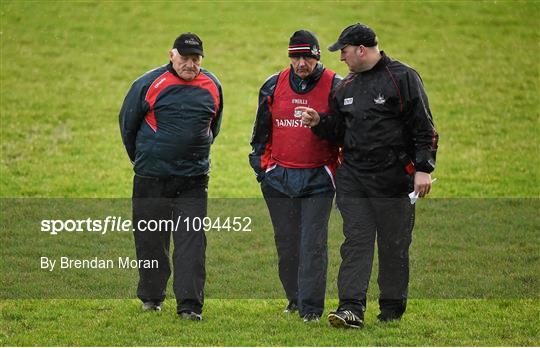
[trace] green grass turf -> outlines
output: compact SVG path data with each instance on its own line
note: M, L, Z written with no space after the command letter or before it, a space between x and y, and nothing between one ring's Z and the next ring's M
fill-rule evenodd
M58 345L81 346L252 346L411 346L415 345L466 346L482 345L497 346L537 346L540 342L538 335L538 300L445 300L437 301L417 300L411 301L407 316L400 322L381 324L376 321L376 303L369 303L366 315L366 327L362 330L340 330L331 328L325 320L315 324L305 325L296 314L286 315L282 311L286 303L282 300L208 300L202 323L181 321L176 315L174 304L166 302L162 312L141 312L139 302L123 300L91 300L87 301L57 300L44 302L39 300L15 301L10 300L1 302L2 319L6 324L0 327L0 344L20 346L45 346ZM328 307L336 307L336 301L328 301ZM532 322L524 322L524 318L537 318Z
M539 24L540 4L536 2L204 2L182 3L160 2L0 2L0 144L0 197L130 197L132 171L119 137L117 114L130 83L144 72L167 62L166 53L178 33L189 30L200 34L205 43L205 67L218 75L224 87L225 110L222 131L212 150L211 197L261 197L248 163L249 143L258 89L267 77L287 65L286 48L291 32L304 27L316 32L323 48L332 43L344 26L361 20L375 28L386 53L415 67L424 79L436 125L441 136L433 198L479 197L532 197L528 207L500 205L486 201L459 211L451 200L445 216L445 201L424 201L411 251L413 260L411 292L416 292L403 322L386 325L375 324L376 304L370 303L365 331L331 330L324 322L314 328L281 314L284 300L240 300L227 291L226 276L247 287L249 278L240 262L237 268L227 267L244 250L260 264L258 277L271 298L280 294L269 222L258 235L250 234L246 245L241 236L213 235L209 249L209 293L203 324L178 322L170 300L162 313L140 313L136 300L50 300L42 293L31 299L17 299L15 294L5 291L0 302L0 345L495 345L539 345L538 260L538 160ZM17 281L40 280L14 271L26 264L28 255L41 254L38 241L10 239L7 227L13 216L25 221L25 209L6 210L9 200L2 200L2 253L1 263L3 291ZM335 308L335 276L339 262L337 254L341 236L338 223L330 233L329 308ZM336 55L323 50L323 64L343 75L347 71ZM76 252L78 241L63 242L51 249ZM47 286L66 289L70 283L62 279ZM424 218L436 209L443 209L440 216ZM122 246L133 252L129 237ZM33 224L25 233L37 233ZM475 300L489 293L490 300Z

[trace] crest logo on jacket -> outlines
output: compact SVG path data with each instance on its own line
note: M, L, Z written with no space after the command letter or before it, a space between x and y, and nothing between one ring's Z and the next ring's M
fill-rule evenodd
M349 97L351 98L345 98L344 101L344 106L353 104L353 97Z
M385 100L386 101L383 95L379 94L377 98L374 99L374 103L378 105L382 105L385 104Z

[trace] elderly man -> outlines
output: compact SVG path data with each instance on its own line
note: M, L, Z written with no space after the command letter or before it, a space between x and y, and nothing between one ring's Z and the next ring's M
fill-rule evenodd
M223 107L223 100L220 82L214 75L201 67L204 54L202 40L194 33L184 33L177 37L169 54L170 63L144 74L133 83L124 101L120 114L120 126L122 139L130 159L134 166L133 205L134 238L138 260L157 260L159 266L155 269L139 269L139 279L137 295L143 303L143 310L160 310L171 271L169 263L169 248L171 231L174 243L173 262L174 280L173 287L177 302L177 312L181 318L200 321L204 299L206 237L203 229L196 229L185 222L171 228L162 224L160 231L150 230L149 220L169 220L203 218L207 215L207 196L210 147L219 132Z
M278 255L279 276L289 302L284 312L298 312L305 322L317 322L323 313L327 270L327 237L328 223L334 192L334 174L338 160L338 146L334 143L318 138L301 121L300 114L294 112L295 106L302 105L326 111L332 89L341 80L335 73L327 69L319 62L320 52L318 40L313 33L300 29L291 36L288 47L289 67L267 79L260 91L258 108L251 142L252 150L249 159L259 182L271 216Z
M378 283L380 291L378 320L385 321L400 319L406 309L409 274L409 258L408 254L414 222L414 206L407 195L413 190L419 197L427 196L431 187L431 173L434 169L438 138L420 76L415 70L389 57L378 48L377 37L372 29L362 24L356 24L348 27L342 32L337 42L329 47L330 51L341 50L341 58L349 67L350 73L336 89L332 99L330 114L322 118L314 108L301 108L303 122L312 128L313 132L323 138L344 142L344 161L337 174L337 203L343 218L343 229L345 240L341 247L342 261L338 278L339 308L328 316L331 325L339 327L359 328L363 326L366 297L372 267L375 239L377 240L379 261Z

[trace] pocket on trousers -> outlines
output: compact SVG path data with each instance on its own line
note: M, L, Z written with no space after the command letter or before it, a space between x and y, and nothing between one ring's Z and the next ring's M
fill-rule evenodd
M156 198L161 196L162 187L162 183L158 178L152 177L148 177L135 174L133 181L133 198Z

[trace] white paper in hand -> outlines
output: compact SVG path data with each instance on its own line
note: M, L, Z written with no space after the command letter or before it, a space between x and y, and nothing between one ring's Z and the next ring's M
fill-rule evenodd
M410 202L411 204L415 204L420 194L414 191L410 193L409 194ZM437 182L437 178L434 178L431 182L433 184L436 180Z
M419 194L417 192L413 191L414 192L409 193L410 202L413 206L414 205L418 198Z

